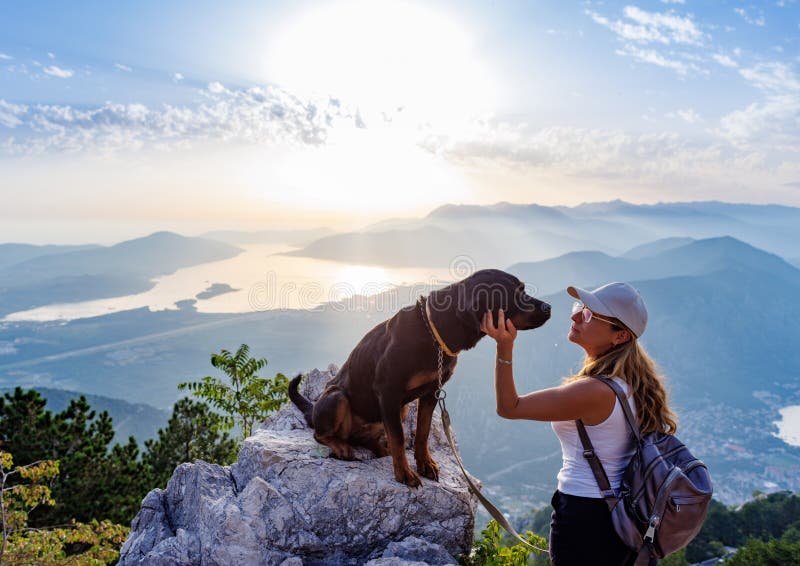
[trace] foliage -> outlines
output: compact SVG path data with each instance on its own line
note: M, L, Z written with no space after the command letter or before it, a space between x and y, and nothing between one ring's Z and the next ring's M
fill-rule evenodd
M72 521L68 526L49 529L36 529L28 527L28 514L39 505L53 506L55 502L51 494L50 485L59 473L59 461L40 461L22 466L14 467L12 454L0 450L0 500L3 540L0 549L0 562L7 565L50 564L111 564L119 558L118 549L129 532L129 528L106 521L100 523L93 521L89 525ZM6 487L11 476L19 476L19 483Z
M492 519L481 533L483 537L474 542L471 555L463 559L463 563L468 566L527 566L531 552L539 553L530 549L521 543L511 547L503 546L501 542L502 532L498 523ZM528 543L542 548L547 548L547 541L528 530L524 537Z
M119 549L129 534L130 528L107 521L92 520L89 524L72 522L68 526L49 529L34 529L13 535L10 540L4 562L8 566L37 565L80 566L97 566L117 563L119 556Z
M658 562L659 566L690 566L690 562L687 561L686 556L686 552L685 548L666 556L666 557Z
M785 532L781 538L774 538L765 542L756 538L749 538L745 545L738 549L732 557L725 561L725 565L736 566L783 566L793 564L800 564L800 532L794 527Z
M739 508L729 508L715 500L712 501L706 520L699 534L686 548L686 557L689 562L699 562L712 557L724 555L724 546L735 547L741 546L749 537L763 541L780 538L784 532L793 527L800 530L800 496L786 492L777 492L766 495L757 493L757 499L744 504Z
M145 441L146 450L143 456L143 461L148 471L151 487L165 487L175 468L182 463L200 459L211 463L228 464L237 458L238 443L227 434L218 432L219 416L208 408L207 404L184 397L174 405L172 415L165 429L159 429L158 438Z
M2 522L2 543L0 547L0 563L10 537L26 529L29 512L41 505L54 505L50 487L47 482L53 479L58 473L58 461L39 461L14 468L12 453L0 451L0 518ZM19 476L20 482L14 485L8 485L10 477Z
M58 502L54 507L39 507L30 513L29 522L32 526L66 524L73 519L84 522L94 519L108 519L117 523L127 523L132 519L148 489L144 468L138 457L139 449L133 437L125 446L115 445L110 451L108 446L114 435L112 420L105 411L97 415L89 406L84 397L73 399L65 410L55 415L44 409L46 401L35 390L23 391L20 387L0 398L0 439L5 450L13 453L18 462L29 463L41 460L59 460L59 474L52 483L52 497Z
M60 475L52 482L52 497L58 503L51 507L40 506L31 512L28 522L33 527L67 524L73 519L80 522L106 519L116 523L129 524L138 511L142 500L149 490L156 486L164 486L178 464L198 458L213 463L227 464L236 458L236 444L226 435L209 430L217 416L207 405L187 399L178 402L173 408L173 414L165 430L159 430L159 438L145 442L146 450L142 455L134 438L130 438L127 444L108 447L114 435L111 420L105 412L97 416L83 397L72 401L65 410L55 415L45 409L45 400L34 390L24 391L19 388L0 399L0 441L5 449L13 453L18 462L27 463L43 460L59 460ZM13 484L19 480L12 476L9 481Z
M288 389L288 379L281 373L276 374L274 378L261 378L255 374L267 365L267 360L263 358L258 359L249 357L249 347L243 343L234 355L224 349L218 354L211 354L211 363L213 367L220 369L229 377L230 384L221 379L206 375L200 382L183 382L178 385L179 390L189 390L196 396L203 399L221 412L218 430L231 430L236 424L240 425L243 439L251 435L254 424L265 418L287 401Z

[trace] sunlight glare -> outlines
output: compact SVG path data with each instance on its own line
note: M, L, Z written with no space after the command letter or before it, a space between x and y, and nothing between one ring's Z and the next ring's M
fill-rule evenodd
M476 38L452 15L437 11L427 6L397 1L345 0L311 9L303 13L271 42L264 65L267 78L299 93L341 97L345 103L356 105L364 111L386 112L403 108L426 119L459 119L492 109L497 95L497 83L474 44Z

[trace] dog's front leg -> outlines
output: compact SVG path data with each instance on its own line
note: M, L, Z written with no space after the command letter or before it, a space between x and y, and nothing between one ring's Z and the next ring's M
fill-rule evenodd
M438 466L432 458L428 446L428 439L431 425L432 417L437 401L433 393L421 396L418 400L417 413L417 421L414 451L417 470L418 473L432 480L438 481L439 477L439 471Z
M421 480L418 474L410 468L405 451L404 433L402 425L401 414L402 405L400 395L394 395L384 392L380 397L381 412L390 450L396 480L409 486L415 488L421 485Z

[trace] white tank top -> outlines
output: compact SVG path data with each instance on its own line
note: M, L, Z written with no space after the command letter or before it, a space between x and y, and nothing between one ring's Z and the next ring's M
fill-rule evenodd
M612 489L619 488L624 470L635 451L635 443L619 401L616 397L613 410L609 417L599 424L585 427L589 437L608 477ZM550 423L559 440L562 448L562 466L557 476L559 491L566 494L595 498L602 498L600 491L587 459L583 455L583 447L574 421L555 421ZM612 377L623 389L628 396L628 384L620 377ZM636 414L635 401L632 396L627 399L635 418Z

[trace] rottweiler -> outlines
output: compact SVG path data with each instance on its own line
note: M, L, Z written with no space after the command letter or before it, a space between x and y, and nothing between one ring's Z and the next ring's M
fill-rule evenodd
M392 455L395 480L417 488L421 483L419 474L438 482L438 467L428 451L428 440L438 385L438 347L443 349L443 384L453 375L459 352L473 348L485 334L480 328L483 314L490 309L497 325L498 310L502 309L518 330L538 328L550 318L550 305L528 295L523 282L513 275L497 269L484 269L419 299L415 304L400 309L395 315L372 328L358 343L335 376L328 382L316 403L312 403L297 391L303 374L294 377L289 386L289 397L302 412L317 441L328 446L336 459L353 460L353 445L368 447L379 457ZM406 456L402 420L407 412L407 404L418 399L414 451L417 473L411 469Z

